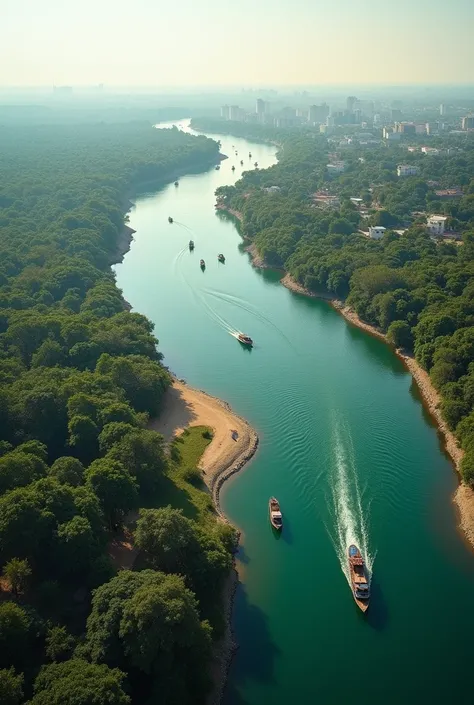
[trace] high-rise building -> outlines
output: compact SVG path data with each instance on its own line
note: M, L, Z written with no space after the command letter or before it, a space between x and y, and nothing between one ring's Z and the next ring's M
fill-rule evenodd
M346 107L348 112L352 113L354 110L355 105L358 99L354 96L348 96L346 100Z
M330 111L329 106L325 103L319 105L311 105L309 109L309 122L313 124L317 123L321 124L325 123Z
M221 116L222 119L229 120L230 118L230 107L229 105L225 105L221 107L221 112L220 110Z
M256 112L258 116L259 116L263 115L266 111L266 104L264 100L259 98L256 102Z
M439 112L440 116L445 116L446 114L446 108L445 104L440 104L439 108Z
M466 116L462 118L462 128L463 130L467 130L474 129L474 115L469 115L471 116Z

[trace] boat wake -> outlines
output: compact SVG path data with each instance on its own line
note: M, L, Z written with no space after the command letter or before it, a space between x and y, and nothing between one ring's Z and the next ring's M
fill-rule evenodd
M333 432L333 453L331 479L331 497L328 503L332 516L332 530L327 527L343 572L350 586L350 579L347 555L348 547L352 544L358 546L364 558L370 579L375 556L371 551L369 543L368 523L369 519L368 510L364 510L363 499L358 482L355 461L355 457L350 430L340 415L334 413Z

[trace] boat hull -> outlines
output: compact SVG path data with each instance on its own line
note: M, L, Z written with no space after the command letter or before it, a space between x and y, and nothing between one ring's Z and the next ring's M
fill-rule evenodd
M281 532L283 526L281 514L280 506L277 500L273 496L269 501L269 517L270 523L273 529L278 532ZM278 512L280 515L280 523L277 523L272 513L273 512Z
M351 545L348 550L348 561L350 584L354 600L359 609L364 613L368 610L370 599L370 589L367 593L367 597L361 598L357 593L357 587L358 583L365 583L370 586L368 571L359 549L355 546Z

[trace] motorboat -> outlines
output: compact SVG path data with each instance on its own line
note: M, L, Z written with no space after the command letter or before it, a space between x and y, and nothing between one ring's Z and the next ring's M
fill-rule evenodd
M225 257L221 252L217 257L219 262L224 263L225 261Z
M170 215L168 218L168 222L171 223L173 223L173 219Z
M269 516L270 522L274 529L281 531L283 525L281 509L278 500L274 497L269 498Z
M175 187L178 187L179 186L179 182L177 181L175 181L174 184Z
M258 162L255 162L254 165L254 167L258 167Z
M355 601L359 608L364 612L368 609L370 596L370 583L367 569L363 558L359 549L356 545L351 544L348 549L348 558L350 577L350 583Z
M200 261L200 265L201 269L205 269L206 265L204 259L201 259Z
M216 165L215 168L215 170L220 170L220 165Z
M231 168L233 172L234 170L235 172L235 167L233 164Z
M195 244L194 246L194 242L195 241L191 240L189 242L189 249L190 251L194 250Z
M248 346L253 346L253 341L249 336L245 334L240 332L237 336L238 341L242 344Z
M244 164L243 160L241 160L240 163L241 166L245 165Z

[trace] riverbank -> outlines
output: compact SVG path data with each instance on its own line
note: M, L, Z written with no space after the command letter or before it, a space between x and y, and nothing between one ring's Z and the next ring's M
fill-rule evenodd
M424 404L434 421L443 439L444 448L451 459L459 477L460 484L453 497L459 516L459 527L474 549L474 490L463 483L461 478L460 467L464 452L460 447L455 435L449 428L441 413L441 397L432 383L428 373L420 365L413 356L407 354L399 349L395 349L395 353L403 362L405 366L411 374L420 392ZM326 292L313 292L301 285L287 273L279 280L282 285L295 293L313 298L319 298L325 300L351 324L380 339L390 346L386 334L377 328L361 320L355 311L341 301ZM254 256L255 246L245 249L252 255L254 266L259 266L260 255Z
M213 429L213 439L204 452L199 465L205 482L212 496L214 504L221 520L228 522L221 509L219 494L224 482L232 475L238 472L254 455L258 446L258 435L246 420L234 413L229 404L201 390L194 389L181 380L175 379L165 394L162 411L159 417L151 422L149 427L163 435L168 443L190 426L206 426ZM224 635L214 646L211 673L214 687L207 701L207 705L217 705L221 703L231 662L237 647L231 624L234 597L238 582L238 577L234 562L233 566L224 586L222 596L226 628Z

